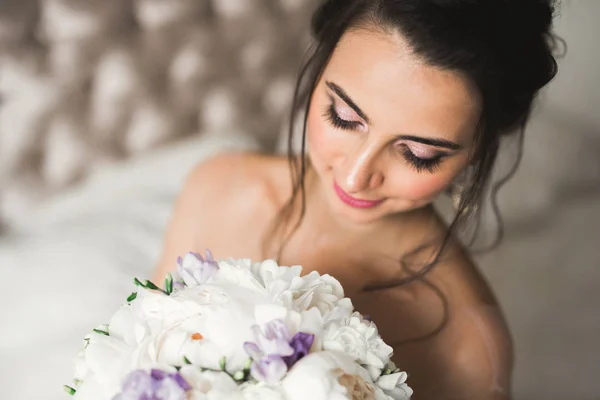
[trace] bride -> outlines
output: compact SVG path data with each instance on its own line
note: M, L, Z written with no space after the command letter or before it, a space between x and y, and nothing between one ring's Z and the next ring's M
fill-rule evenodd
M282 265L304 265L304 272L315 270L338 277L358 310L375 320L384 339L394 347L395 362L408 373L415 399L509 399L513 350L507 325L492 292L455 234L457 227L470 218L483 198L502 137L523 134L537 92L555 76L557 68L552 52L554 41L551 30L553 8L549 0L401 0L328 0L314 14L312 28L316 43L299 76L292 112L304 117L300 155L291 150L287 157L249 153L224 153L199 164L189 176L167 233L163 257L156 276L160 278L173 268L178 254L210 248L216 257L276 258ZM442 221L431 203L448 188L459 194L455 219L449 226Z

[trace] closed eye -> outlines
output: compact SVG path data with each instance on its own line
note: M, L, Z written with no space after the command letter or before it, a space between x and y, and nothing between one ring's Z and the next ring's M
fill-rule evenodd
M398 148L402 156L410 166L414 168L417 172L421 172L426 171L430 173L434 173L440 166L442 162L449 154L441 153L431 158L424 158L416 156L410 149L407 145L402 145L397 147Z
M337 112L335 108L335 104L333 99L330 104L325 111L324 116L331 124L335 128L346 130L353 130L358 128L362 125L359 121L352 121L341 118Z

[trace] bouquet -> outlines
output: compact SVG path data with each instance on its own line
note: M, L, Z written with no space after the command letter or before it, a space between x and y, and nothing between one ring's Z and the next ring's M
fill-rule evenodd
M83 348L75 359L75 384L64 387L75 399L92 400L237 400L260 399L276 400L409 399L412 393L406 382L407 374L401 371L391 362L392 348L382 340L374 323L354 311L339 282L331 276L313 272L301 277L301 266L284 267L271 260L254 263L247 259L214 260L209 251L205 257L192 252L179 259L177 271L167 275L163 289L149 281L134 280L137 289L111 318L109 324L97 327L85 338Z

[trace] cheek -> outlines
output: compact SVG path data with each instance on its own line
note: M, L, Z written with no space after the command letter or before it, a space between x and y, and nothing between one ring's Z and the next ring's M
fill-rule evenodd
M410 172L411 176L407 176L403 177L402 182L398 184L397 196L404 199L417 202L433 199L446 190L453 180L453 175L449 176L445 174L437 174L429 175L426 173L420 173Z

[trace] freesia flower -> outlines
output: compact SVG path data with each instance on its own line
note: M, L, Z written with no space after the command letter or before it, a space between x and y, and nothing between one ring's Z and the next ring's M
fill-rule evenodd
M259 381L264 381L268 383L275 383L281 380L290 367L299 360L308 354L314 339L314 335L300 332L292 337L290 332L283 320L277 319L264 324L262 328L257 324L252 327L255 342L245 342L244 347L249 356L254 360L251 366L251 373L254 378Z
M213 277L214 277L219 268L217 261L214 260L210 251L206 249L206 260L199 253L189 252L182 258L180 256L177 261L179 275L183 281L187 286L194 286L206 283Z
M143 370L138 370L129 374L124 383L122 392L115 396L112 400L186 400L187 397L186 392L192 389L192 388L179 373L169 373L156 369L152 369L149 373Z

